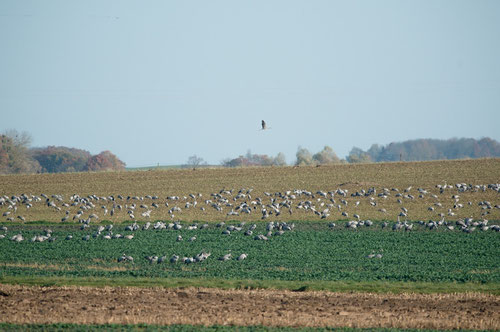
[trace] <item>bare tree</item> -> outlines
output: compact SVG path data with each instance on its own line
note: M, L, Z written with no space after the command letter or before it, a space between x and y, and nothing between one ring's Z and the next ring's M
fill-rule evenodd
M32 173L40 170L40 166L38 162L31 157L28 149L32 139L28 132L24 132L20 133L15 130L8 130L2 135L0 135L0 173Z
M188 158L187 165L193 168L195 168L199 166L199 165L206 164L206 163L203 158L196 156L198 155L193 155Z

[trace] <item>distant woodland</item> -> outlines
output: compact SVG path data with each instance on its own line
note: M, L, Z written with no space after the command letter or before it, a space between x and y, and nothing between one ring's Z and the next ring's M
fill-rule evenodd
M385 146L374 144L367 151L354 147L347 158L348 162L354 162L368 160L372 162L397 161L420 161L433 160L458 159L500 157L500 143L495 140L488 138L483 138L479 140L471 138L455 138L447 140L429 139L420 139L404 141L404 142L391 143Z
M301 147L298 148L294 165L298 166L307 165L321 165L343 163L363 163L378 162L401 161L419 161L453 159L500 157L500 143L490 138L484 138L477 140L472 138L448 139L449 140L429 139L419 139L393 143L384 146L382 145L374 144L366 151L354 146L348 156L344 159L339 158L330 146L326 146L320 151L313 153L306 149ZM253 154L249 152L245 155L242 155L236 158L223 160L221 164L228 167L245 166L263 166L276 165L274 166L286 165L284 153L280 153L275 157L264 155Z
M104 151L96 155L91 155L88 151L72 148L51 146L40 148L30 148L31 138L29 134L25 133L20 133L11 130L0 136L0 174L25 173L46 173L69 172L94 171L121 170L125 169L125 163L109 151Z
M419 139L393 143L384 146L375 144L365 151L357 147L353 147L345 159L340 159L330 146L326 146L320 151L313 153L302 147L298 148L294 165L298 166L309 165L322 165L346 163L361 163L399 161L421 161L432 160L500 157L500 143L490 138L483 138L478 140L471 138L456 138L447 140L429 139ZM15 129L0 135L0 174L25 173L49 173L95 171L124 170L126 164L110 151L104 151L96 155L92 155L87 151L81 149L58 146L54 146L31 148L31 136L26 133L18 133ZM275 157L262 154L253 154L249 151L244 155L226 159L221 162L222 167L275 166L287 166L285 155L280 152ZM184 167L205 167L209 166L203 159L195 155L190 157Z

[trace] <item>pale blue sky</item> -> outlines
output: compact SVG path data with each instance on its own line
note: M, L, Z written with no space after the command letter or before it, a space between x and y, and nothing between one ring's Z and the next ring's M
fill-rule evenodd
M190 155L196 154L212 164L218 164L222 159L243 154L249 149L254 153L274 155L283 151L289 162L293 162L299 145L315 153L328 144L343 158L354 145L367 150L373 142L381 144L418 138L490 137L500 141L500 1L419 0L373 1L262 0L242 1L106 1L0 0L0 132L11 128L32 133L34 146L60 145L85 149L94 154L109 149L130 166L185 163ZM261 119L266 119L271 130L259 132Z

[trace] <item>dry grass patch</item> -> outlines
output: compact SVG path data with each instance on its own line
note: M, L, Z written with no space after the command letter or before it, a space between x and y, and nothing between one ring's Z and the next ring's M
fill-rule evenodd
M104 266L92 265L88 265L90 266L85 266L86 269L101 271L111 271L109 272L116 271L126 271L137 270L137 268L128 267L122 266Z

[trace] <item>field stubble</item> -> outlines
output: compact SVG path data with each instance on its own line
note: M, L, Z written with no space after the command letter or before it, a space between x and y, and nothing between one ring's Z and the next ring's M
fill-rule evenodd
M226 290L197 288L173 289L151 288L33 287L10 285L0 285L0 322L49 324L54 323L103 324L178 324L254 326L260 325L271 326L364 327L422 328L433 329L499 329L500 297L483 294L444 294L440 295L404 294L333 293L327 292L297 292L274 290Z
M253 189L252 198L245 198L238 201L249 201L258 197L265 198L263 192L271 193L291 191L295 189L307 190L313 193L339 189L348 190L347 205L342 205L341 210L331 209L327 220L347 219L358 213L362 219L383 220L395 220L403 206L408 210L408 220L440 219L437 213L446 213L450 207L456 215L445 217L452 220L468 217L481 218L482 211L477 203L486 200L498 204L499 194L491 190L460 193L460 203L464 206L458 209L453 208L455 200L450 197L458 192L455 188L440 194L436 184L450 184L463 183L477 185L486 185L500 182L500 159L473 160L333 165L318 167L277 167L231 168L118 172L21 175L0 175L0 195L41 194L62 194L65 200L76 193L81 196L94 195L104 197L121 195L143 197L147 195L158 196L159 208L152 210L151 220L170 220L169 208L179 206L183 212L175 212L175 219L187 221L220 221L232 209L226 206L221 213L203 203L210 195L223 189L234 189L234 193L225 196L231 201L240 188ZM394 191L387 199L376 198L377 206L371 206L368 197L350 197L350 194L362 189L376 188L380 192L382 188L397 188L401 191L411 186L415 199L404 199L400 205L396 200ZM38 203L28 210L21 209L17 212L27 220L60 221L67 209L73 214L79 209L72 207L57 212ZM292 208L293 215L284 209L278 219L283 221L316 219L315 215ZM104 215L97 208L94 212L102 219L118 222L130 219L125 210L116 212L114 216ZM246 215L232 216L231 218L257 222L262 217L259 211ZM190 200L189 194L201 194L196 208L185 209L184 204ZM491 219L500 219L500 209L492 209L487 217ZM166 196L180 196L180 201L169 201L170 206L165 208ZM425 189L430 192L422 198L418 198L417 188ZM136 219L147 220L137 212ZM347 212L349 217L342 216L340 211ZM442 207L435 207L436 202L442 203ZM434 206L434 211L428 211L429 206ZM147 204L152 204L151 200L144 199ZM354 205L355 201L360 201L359 207ZM436 194L438 198L434 198L429 194ZM206 211L199 210L202 205Z

